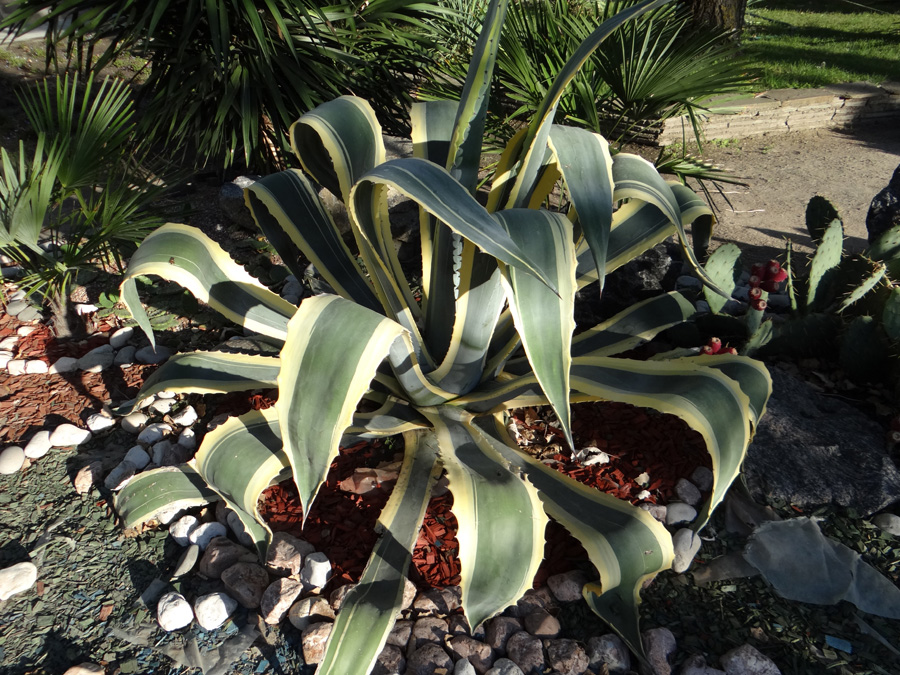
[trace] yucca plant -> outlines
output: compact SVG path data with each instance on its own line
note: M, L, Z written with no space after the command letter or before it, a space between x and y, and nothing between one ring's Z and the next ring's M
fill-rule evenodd
M600 577L584 589L585 601L641 654L637 604L641 584L672 564L672 537L647 512L578 483L520 451L507 432L504 415L513 406L550 404L571 444L570 401L618 400L678 415L704 436L713 459L716 485L699 521L702 526L735 478L771 388L763 365L738 355L645 362L612 357L691 317L693 307L675 292L647 300L573 338L575 292L675 232L689 259L697 261L685 238L684 224L709 216L709 209L687 187L666 183L646 160L622 153L611 159L605 139L591 132L552 125L558 98L586 59L613 29L667 0L649 0L601 24L567 64L532 123L509 143L484 206L476 198L485 110L507 0L491 0L461 101L420 103L412 109L414 157L387 161L373 110L359 98L341 97L301 117L291 130L293 148L308 174L345 200L362 265L347 248L304 172L290 170L266 177L247 190L246 199L260 227L288 265L294 267L301 251L338 294L312 296L296 307L259 284L200 231L183 225L168 224L146 239L130 263L121 296L150 335L133 280L148 273L179 282L230 319L282 346L279 356L206 352L177 355L144 384L138 399L163 389L186 392L220 392L278 386L276 406L232 418L208 434L191 462L139 475L121 491L115 503L124 525L133 526L161 511L223 499L239 516L264 556L271 534L256 508L260 492L274 482L293 476L306 516L346 433L372 437L404 435L403 470L377 525L383 532L358 585L345 597L319 673L367 673L382 649L396 617L411 556L433 485L446 470L459 524L462 605L473 628L516 601L530 586L543 554L545 525L551 516L582 541ZM422 247L421 301L402 272L390 233L386 196L389 185L419 204ZM541 207L560 178L572 200L567 213Z

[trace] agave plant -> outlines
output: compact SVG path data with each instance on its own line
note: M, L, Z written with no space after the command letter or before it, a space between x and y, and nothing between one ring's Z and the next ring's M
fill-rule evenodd
M382 535L357 586L345 597L319 673L367 673L387 640L401 601L404 580L433 485L446 470L459 524L462 605L473 628L518 600L530 586L543 554L545 525L551 516L582 541L600 577L584 589L585 600L640 654L638 592L642 583L672 564L672 537L649 513L571 480L519 450L506 431L505 410L522 405L551 404L570 443L570 401L616 400L676 414L704 435L717 481L699 521L704 523L737 474L771 386L763 365L738 355L650 362L612 358L691 316L692 305L675 292L647 300L573 338L575 292L674 232L696 263L685 236L684 223L708 221L709 209L685 186L666 183L646 160L622 153L611 158L606 140L591 132L551 124L562 90L606 35L630 19L666 1L650 0L603 23L570 59L532 124L513 139L501 159L485 206L475 197L488 91L507 0L491 0L461 101L418 103L412 110L414 157L388 161L373 110L361 99L344 96L302 116L291 128L292 145L306 172L346 202L361 262L346 247L308 176L292 169L266 177L247 190L246 199L260 227L288 265L294 267L301 251L337 293L310 297L296 307L262 286L197 229L168 224L147 238L132 259L121 295L147 331L133 279L149 273L179 282L226 317L282 346L278 356L208 352L177 355L147 381L138 398L160 391L220 392L278 386L276 406L232 418L208 434L191 462L139 475L120 492L115 505L126 527L144 521L157 512L222 499L237 513L264 556L271 533L256 509L260 492L274 482L294 477L306 516L346 433L374 437L402 434L406 447L400 477L379 520ZM419 204L422 248L422 297L418 301L400 266L391 236L385 196L389 186ZM572 200L566 213L539 207L562 179Z

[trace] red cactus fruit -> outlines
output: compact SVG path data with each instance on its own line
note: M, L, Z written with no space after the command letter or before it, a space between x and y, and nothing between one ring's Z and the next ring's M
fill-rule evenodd
M738 355L738 351L734 348L733 347L729 347L724 349L722 353L733 355Z
M755 276L761 278L764 276L766 269L766 265L761 263L757 263L753 265L752 264L750 272L751 276Z
M716 337L711 337L707 345L711 348L713 354L721 352L722 347L722 343L720 338Z
M775 292L778 290L779 284L771 279L766 279L761 282L759 288L765 291L770 292Z
M890 438L891 442L896 443L900 443L900 431L893 431L891 432L890 433Z
M776 260L770 260L766 265L766 272L765 277L770 278L779 273L782 269L780 263Z
M778 272L769 276L768 279L775 282L780 283L784 281L788 278L788 274L786 270L781 267Z
M749 278L748 283L751 288L755 288L759 286L761 282L760 276L755 275L751 275Z
M701 349L701 353L705 355L712 355L715 353L712 348L708 345L704 345Z
M749 289L748 295L751 300L759 300L762 296L762 289L759 287L753 287Z
M750 305L752 309L759 311L764 311L767 306L767 302L761 298L751 301Z

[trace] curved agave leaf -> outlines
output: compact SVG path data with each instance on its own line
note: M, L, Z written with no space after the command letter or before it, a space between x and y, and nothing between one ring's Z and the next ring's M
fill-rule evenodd
M594 611L622 636L632 651L643 654L638 623L639 592L644 582L670 566L675 556L669 532L647 512L575 481L518 450L511 440L499 416L476 418L475 423L485 436L493 441L492 446L511 466L520 471L537 490L546 512L561 524L584 545L590 559L600 572L600 582L585 587L584 595Z
M281 364L278 356L266 356L215 351L176 354L163 364L146 379L135 400L139 401L162 391L205 394L210 393L223 393L264 388L274 388Z
M442 466L438 458L437 443L433 432L405 433L404 462L396 484L376 526L383 532L359 581L344 599L334 624L325 653L317 671L321 675L367 675L386 642L402 604L404 586L413 551L433 487L440 475Z
M207 434L196 455L189 463L203 479L236 513L257 546L260 558L264 560L272 534L256 508L259 496L266 487L290 477L290 466L282 448L277 410L270 408L230 418Z
M408 334L404 334L391 345L388 358L395 379L402 391L403 397L418 406L438 405L455 398L456 394L444 390L434 382L430 374L425 374L416 356L412 342Z
M386 155L380 125L371 106L363 99L351 96L342 96L315 108L301 117L290 128L291 147L306 172L345 203L349 204L351 188L363 174L385 161Z
M351 426L346 429L344 433L356 435L362 437L378 437L391 436L430 427L427 420L405 401L392 396L370 392L365 395L366 400L382 403L377 409L370 412L358 412L354 414Z
M282 368L278 378L279 396L275 408L278 412L285 452L291 465L306 519L313 500L326 476L330 464L337 454L342 433L352 422L354 410L394 342L404 331L400 325L378 314L337 296L315 296L304 301L289 325L287 338L281 354Z
M754 429L765 412L767 402L772 392L772 381L769 372L761 362L742 356L725 354L703 356L703 365L709 367L718 369L738 384L742 391L749 399L751 424ZM684 359L690 361L693 359Z
M286 337L288 319L295 313L296 307L270 291L230 258L226 252L197 228L179 224L169 223L152 232L142 243L132 258L121 286L122 300L154 346L155 340L149 321L137 294L134 278L141 275L155 275L182 285L198 299L204 302L230 320L253 331L281 340Z
M688 187L677 181L667 181L675 196L681 211L681 221L684 226L690 225L693 251L698 260L705 261L708 254L708 249L716 220L713 212L708 203Z
M363 273L308 179L299 171L289 170L264 177L245 190L246 203L257 223L279 252L284 262L290 262L291 249L295 247L309 259L327 282L341 295L375 311L381 311L382 307L375 294L369 281ZM303 272L295 269L294 275L301 279Z
M543 556L544 531L547 521L535 488L509 470L506 458L500 455L495 443L472 424L472 415L460 409L444 406L421 411L433 425L454 497L454 512L459 523L457 534L461 569L462 604L470 625L475 627L517 601L531 585Z
M571 373L573 389L600 399L624 402L677 416L702 435L711 456L714 485L710 498L701 510L696 526L703 526L738 474L750 441L750 401L735 381L715 368L705 367L700 359L683 359L667 362L659 361L645 362L603 357L579 357L574 359Z
M162 512L175 511L203 505L218 500L219 496L204 483L203 478L189 465L183 464L176 467L163 467L143 472L137 475L115 496L114 507L122 522L124 528L134 527L155 517Z
M511 313L531 367L556 413L569 445L574 448L571 433L569 398L569 370L571 363L572 336L575 329L574 306L576 287L575 271L576 263L571 222L562 214L541 210L512 209L496 213L496 217L515 243L528 253L541 267L554 275L554 283L559 290L558 296L531 275L506 266L501 267Z
M553 125L550 131L549 144L557 157L560 171L578 216L578 224L593 258L602 289L605 278L605 271L613 210L613 187L612 158L609 151L609 144L601 135L582 129Z

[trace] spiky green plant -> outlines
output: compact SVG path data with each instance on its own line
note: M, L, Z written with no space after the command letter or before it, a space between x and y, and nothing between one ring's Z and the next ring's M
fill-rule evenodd
M345 201L364 270L347 248L309 178L298 170L268 176L249 188L245 197L260 227L292 269L302 251L337 294L309 297L296 308L259 284L201 232L183 225L166 225L146 239L131 262L121 295L147 331L133 279L148 273L179 282L228 318L281 344L279 357L203 351L174 357L142 388L139 399L161 390L216 392L278 386L275 407L233 418L208 434L191 462L138 475L119 495L115 505L126 527L141 522L160 510L223 499L238 514L264 556L271 534L257 511L258 496L271 483L293 476L306 515L347 432L377 437L404 434L404 467L377 526L384 531L358 584L342 603L319 673L367 673L386 641L401 601L405 577L433 484L446 470L459 524L462 605L473 628L514 602L529 588L541 560L548 515L562 524L584 544L600 578L584 588L585 601L641 654L637 599L642 583L672 564L673 544L667 530L644 511L572 480L520 451L506 431L504 412L515 406L550 404L571 445L570 401L614 399L678 415L704 436L711 454L716 484L698 522L702 526L735 478L770 391L770 379L762 364L736 355L649 363L612 357L689 318L694 308L675 292L647 300L573 338L575 292L675 232L693 262L683 226L710 210L684 185L666 183L647 161L633 155L610 156L607 141L592 132L552 124L562 91L602 40L620 25L667 0L649 0L601 24L566 64L530 126L521 130L503 153L485 207L476 198L487 99L507 1L491 0L461 100L417 104L412 111L414 157L388 161L372 108L359 98L341 97L301 117L291 130L292 144L306 172ZM418 302L402 270L391 237L386 198L389 186L416 202L420 210L423 297ZM540 208L560 178L572 201L566 213ZM357 412L361 399L378 408L371 412Z

